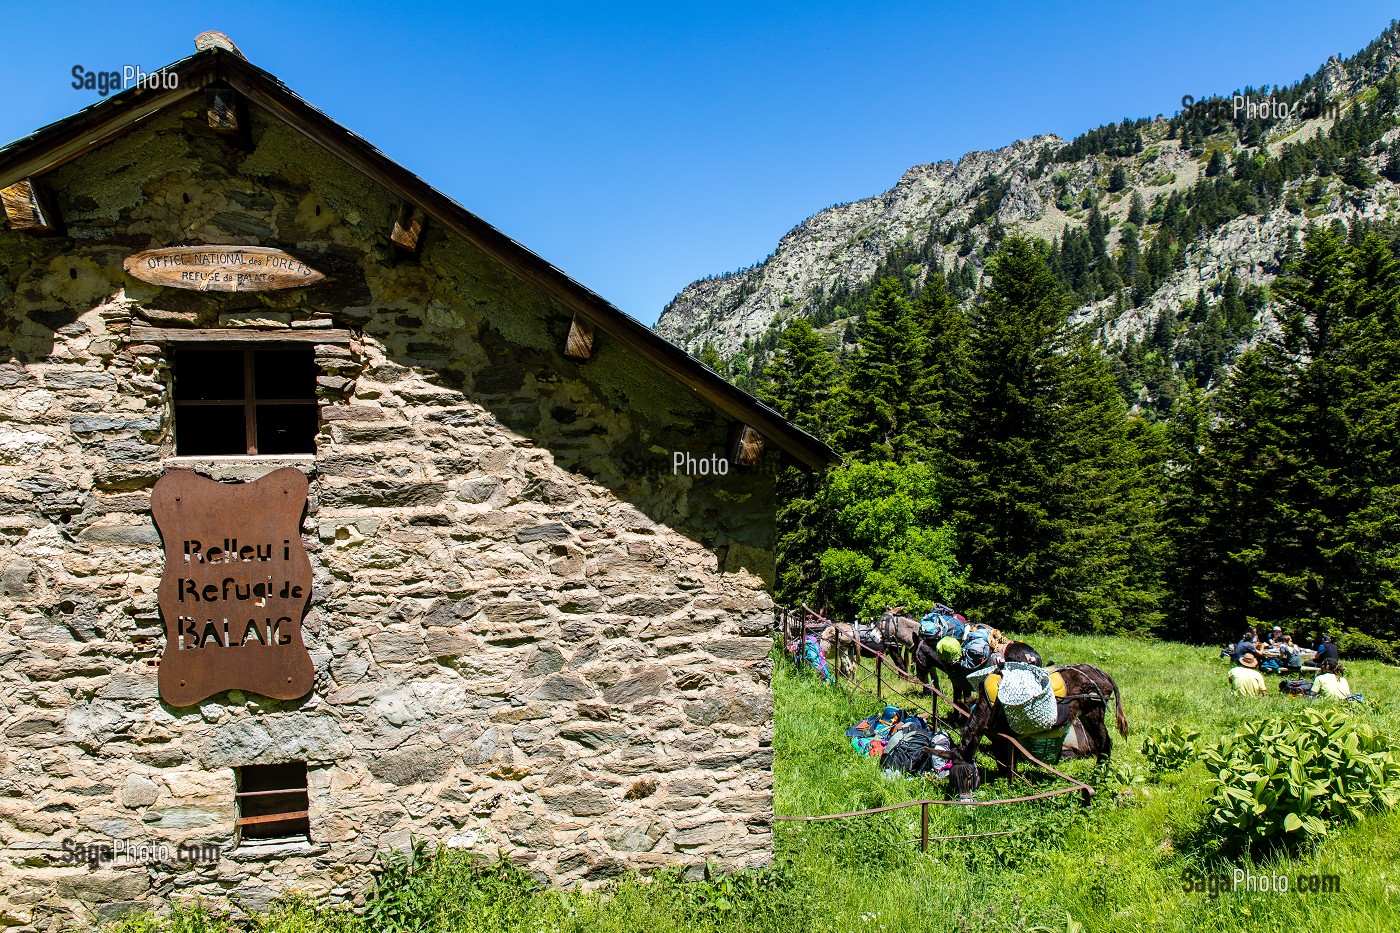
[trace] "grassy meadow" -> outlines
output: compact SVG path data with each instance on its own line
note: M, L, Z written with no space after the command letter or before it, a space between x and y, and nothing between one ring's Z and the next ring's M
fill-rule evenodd
M1111 673L1122 690L1132 735L1116 739L1112 763L1101 773L1092 762L1068 762L1061 769L1097 787L1096 800L1087 810L1073 794L1042 802L977 808L931 807L930 834L948 835L1015 830L1014 836L934 842L927 857L896 841L917 836L918 808L831 824L778 824L777 848L819 886L824 907L812 930L949 930L1211 931L1328 929L1365 931L1400 930L1400 810L1377 815L1335 833L1309 853L1225 862L1206 823L1207 771L1199 764L1154 779L1141 752L1143 735L1174 722L1189 724L1211 740L1254 720L1293 713L1305 702L1274 693L1259 699L1236 698L1225 687L1227 664L1214 649L1110 637L1032 638L1048 663L1091 663ZM852 754L838 726L855 722L877 706L781 664L776 676L776 810L780 815L853 811L941 794L928 781L884 781L875 762ZM1186 870L1230 873L1236 867L1261 875L1338 874L1341 893L1315 895L1228 892L1214 896L1182 890ZM1400 724L1400 669L1373 662L1348 663L1350 684L1368 700L1352 711L1393 735ZM1017 796L1058 786L1050 776L1026 768L1030 785L990 782L977 791L977 799Z
M1133 735L1116 741L1112 764L1101 771L1091 762L1070 762L1063 769L1097 787L1095 803L1085 809L1076 793L1033 803L988 807L932 807L930 833L944 835L1011 831L1000 837L932 842L927 856L909 841L917 837L919 808L826 823L777 823L775 833L777 862L770 872L687 882L674 875L631 878L599 892L561 892L537 884L508 866L480 864L457 852L391 865L384 892L363 916L291 900L240 926L196 907L179 908L169 917L132 917L116 928L121 933L210 933L238 928L279 933L347 933L413 930L519 933L766 931L837 933L900 931L1213 931L1326 929L1330 932L1400 930L1400 809L1378 814L1333 833L1308 852L1228 860L1207 824L1207 773L1199 763L1165 775L1151 775L1140 748L1144 734L1173 722L1190 724L1209 740L1263 718L1288 715L1305 702L1273 694L1261 699L1236 699L1225 687L1226 664L1213 649L1111 637L1034 638L1047 663L1089 662L1110 672L1122 688ZM876 709L876 701L822 682L781 660L774 674L776 812L787 816L842 812L944 795L941 784L923 779L887 781L874 760L858 758L844 739L843 729ZM1303 875L1337 875L1341 891L1327 894L1183 891L1183 872L1231 873L1236 867L1259 875L1285 875L1295 889ZM1393 735L1400 724L1400 669L1372 662L1349 663L1350 684L1369 701L1351 711ZM976 794L981 800L1052 789L1057 780L1027 767L1025 783L988 782Z

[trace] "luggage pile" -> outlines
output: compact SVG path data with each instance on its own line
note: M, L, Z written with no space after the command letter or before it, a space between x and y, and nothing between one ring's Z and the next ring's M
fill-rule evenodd
M945 778L952 767L953 739L947 732L933 729L925 715L917 715L894 706L885 706L880 712L865 719L845 731L855 750L863 755L879 758L880 767L887 778L929 776L937 779Z

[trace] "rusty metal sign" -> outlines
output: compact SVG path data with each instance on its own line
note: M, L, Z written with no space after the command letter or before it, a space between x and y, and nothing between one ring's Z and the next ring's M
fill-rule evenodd
M283 467L251 483L220 483L183 469L166 473L156 483L152 497L152 513L163 540L166 564L157 595L167 643L158 669L160 697L172 706L188 707L222 691L237 689L277 699L296 699L311 691L315 670L302 638L301 626L310 595L313 571L299 531L310 485L301 470Z
M235 246L186 246L154 249L133 254L124 261L124 270L134 277L151 284L194 290L224 292L258 292L311 285L323 279L324 275L294 256L276 248Z

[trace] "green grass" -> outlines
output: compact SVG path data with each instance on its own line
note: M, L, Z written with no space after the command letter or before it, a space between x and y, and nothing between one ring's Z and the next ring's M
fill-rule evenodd
M1015 830L1010 837L934 842L929 857L895 853L894 839L916 836L917 807L860 819L866 825L779 824L777 850L791 855L809 876L835 879L823 901L831 930L851 929L849 918L876 913L889 930L1068 929L1074 922L1089 931L1306 929L1319 922L1321 910L1331 930L1400 930L1400 812L1383 813L1335 833L1311 853L1235 864L1217 860L1212 834L1206 831L1207 774L1201 764L1153 780L1140 751L1142 735L1174 721L1188 723L1212 740L1248 722L1295 711L1301 702L1275 694L1259 699L1236 699L1225 687L1226 664L1214 649L1105 637L1033 638L1048 663L1089 662L1110 672L1121 687L1133 736L1116 740L1112 766L1102 773L1089 762L1071 762L1062 769L1098 788L1097 800L1086 811L1072 794L1048 802L972 808L932 807L930 833L936 835ZM837 727L865 716L876 706L782 664L776 674L776 807L778 814L810 814L869 808L944 794L929 780L886 782L874 761L855 757ZM1215 898L1181 889L1184 871L1205 866L1227 872L1235 867L1288 875L1338 874L1342 893L1311 896L1227 892ZM1369 703L1354 712L1393 735L1400 720L1400 670L1376 663L1349 663L1352 688L1366 694ZM1026 786L993 781L977 791L979 800L1020 795ZM1026 770L1035 791L1058 786L1052 778ZM873 883L863 863L875 862L884 883ZM890 899L884 891L896 883L907 895Z
M625 880L602 892L562 892L538 885L512 868L477 864L460 852L395 865L395 882L372 918L292 901L244 926L268 933L357 933L390 929L522 933L766 931L829 933L904 931L1193 931L1283 930L1376 931L1400 928L1400 811L1383 813L1336 832L1311 851L1236 863L1221 862L1207 824L1207 775L1200 763L1166 776L1150 776L1140 750L1142 736L1173 721L1189 724L1211 741L1245 723L1291 712L1304 700L1234 698L1225 687L1226 666L1216 650L1108 637L1033 638L1048 662L1094 664L1110 672L1121 686L1133 736L1116 742L1112 766L1102 771L1089 762L1071 762L1064 769L1098 788L1098 796L1087 809L1075 794L1026 805L931 808L932 835L1012 831L1012 836L934 842L926 855L909 843L918 833L918 808L825 823L778 823L774 829L778 865L770 872L689 883L672 874ZM776 813L792 816L841 812L945 795L936 781L884 779L875 761L858 757L846 742L843 729L875 710L877 704L780 661L774 674ZM1216 897L1182 890L1183 871L1204 866L1216 872L1246 867L1255 874L1338 874L1342 892L1315 895L1226 892ZM1369 700L1353 711L1392 735L1400 723L1400 669L1371 662L1349 664L1351 685ZM183 908L170 918L138 917L120 926L121 933L212 933L235 927L208 911ZM977 792L982 800L1059 787L1051 776L1026 768L1026 784L989 783Z

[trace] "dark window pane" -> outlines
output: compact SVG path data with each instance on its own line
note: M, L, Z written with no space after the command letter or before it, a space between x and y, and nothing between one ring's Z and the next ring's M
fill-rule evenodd
M244 354L243 350L180 348L174 356L174 395L176 400L241 400L244 396Z
M254 360L256 395L260 399L314 399L316 370L311 346L290 348L262 349L254 351Z
M318 426L318 409L313 403L292 405L258 405L256 413L258 454L294 454L315 452L315 437Z
M175 409L176 454L181 456L232 455L247 455L244 409L240 406L184 406L177 403Z

